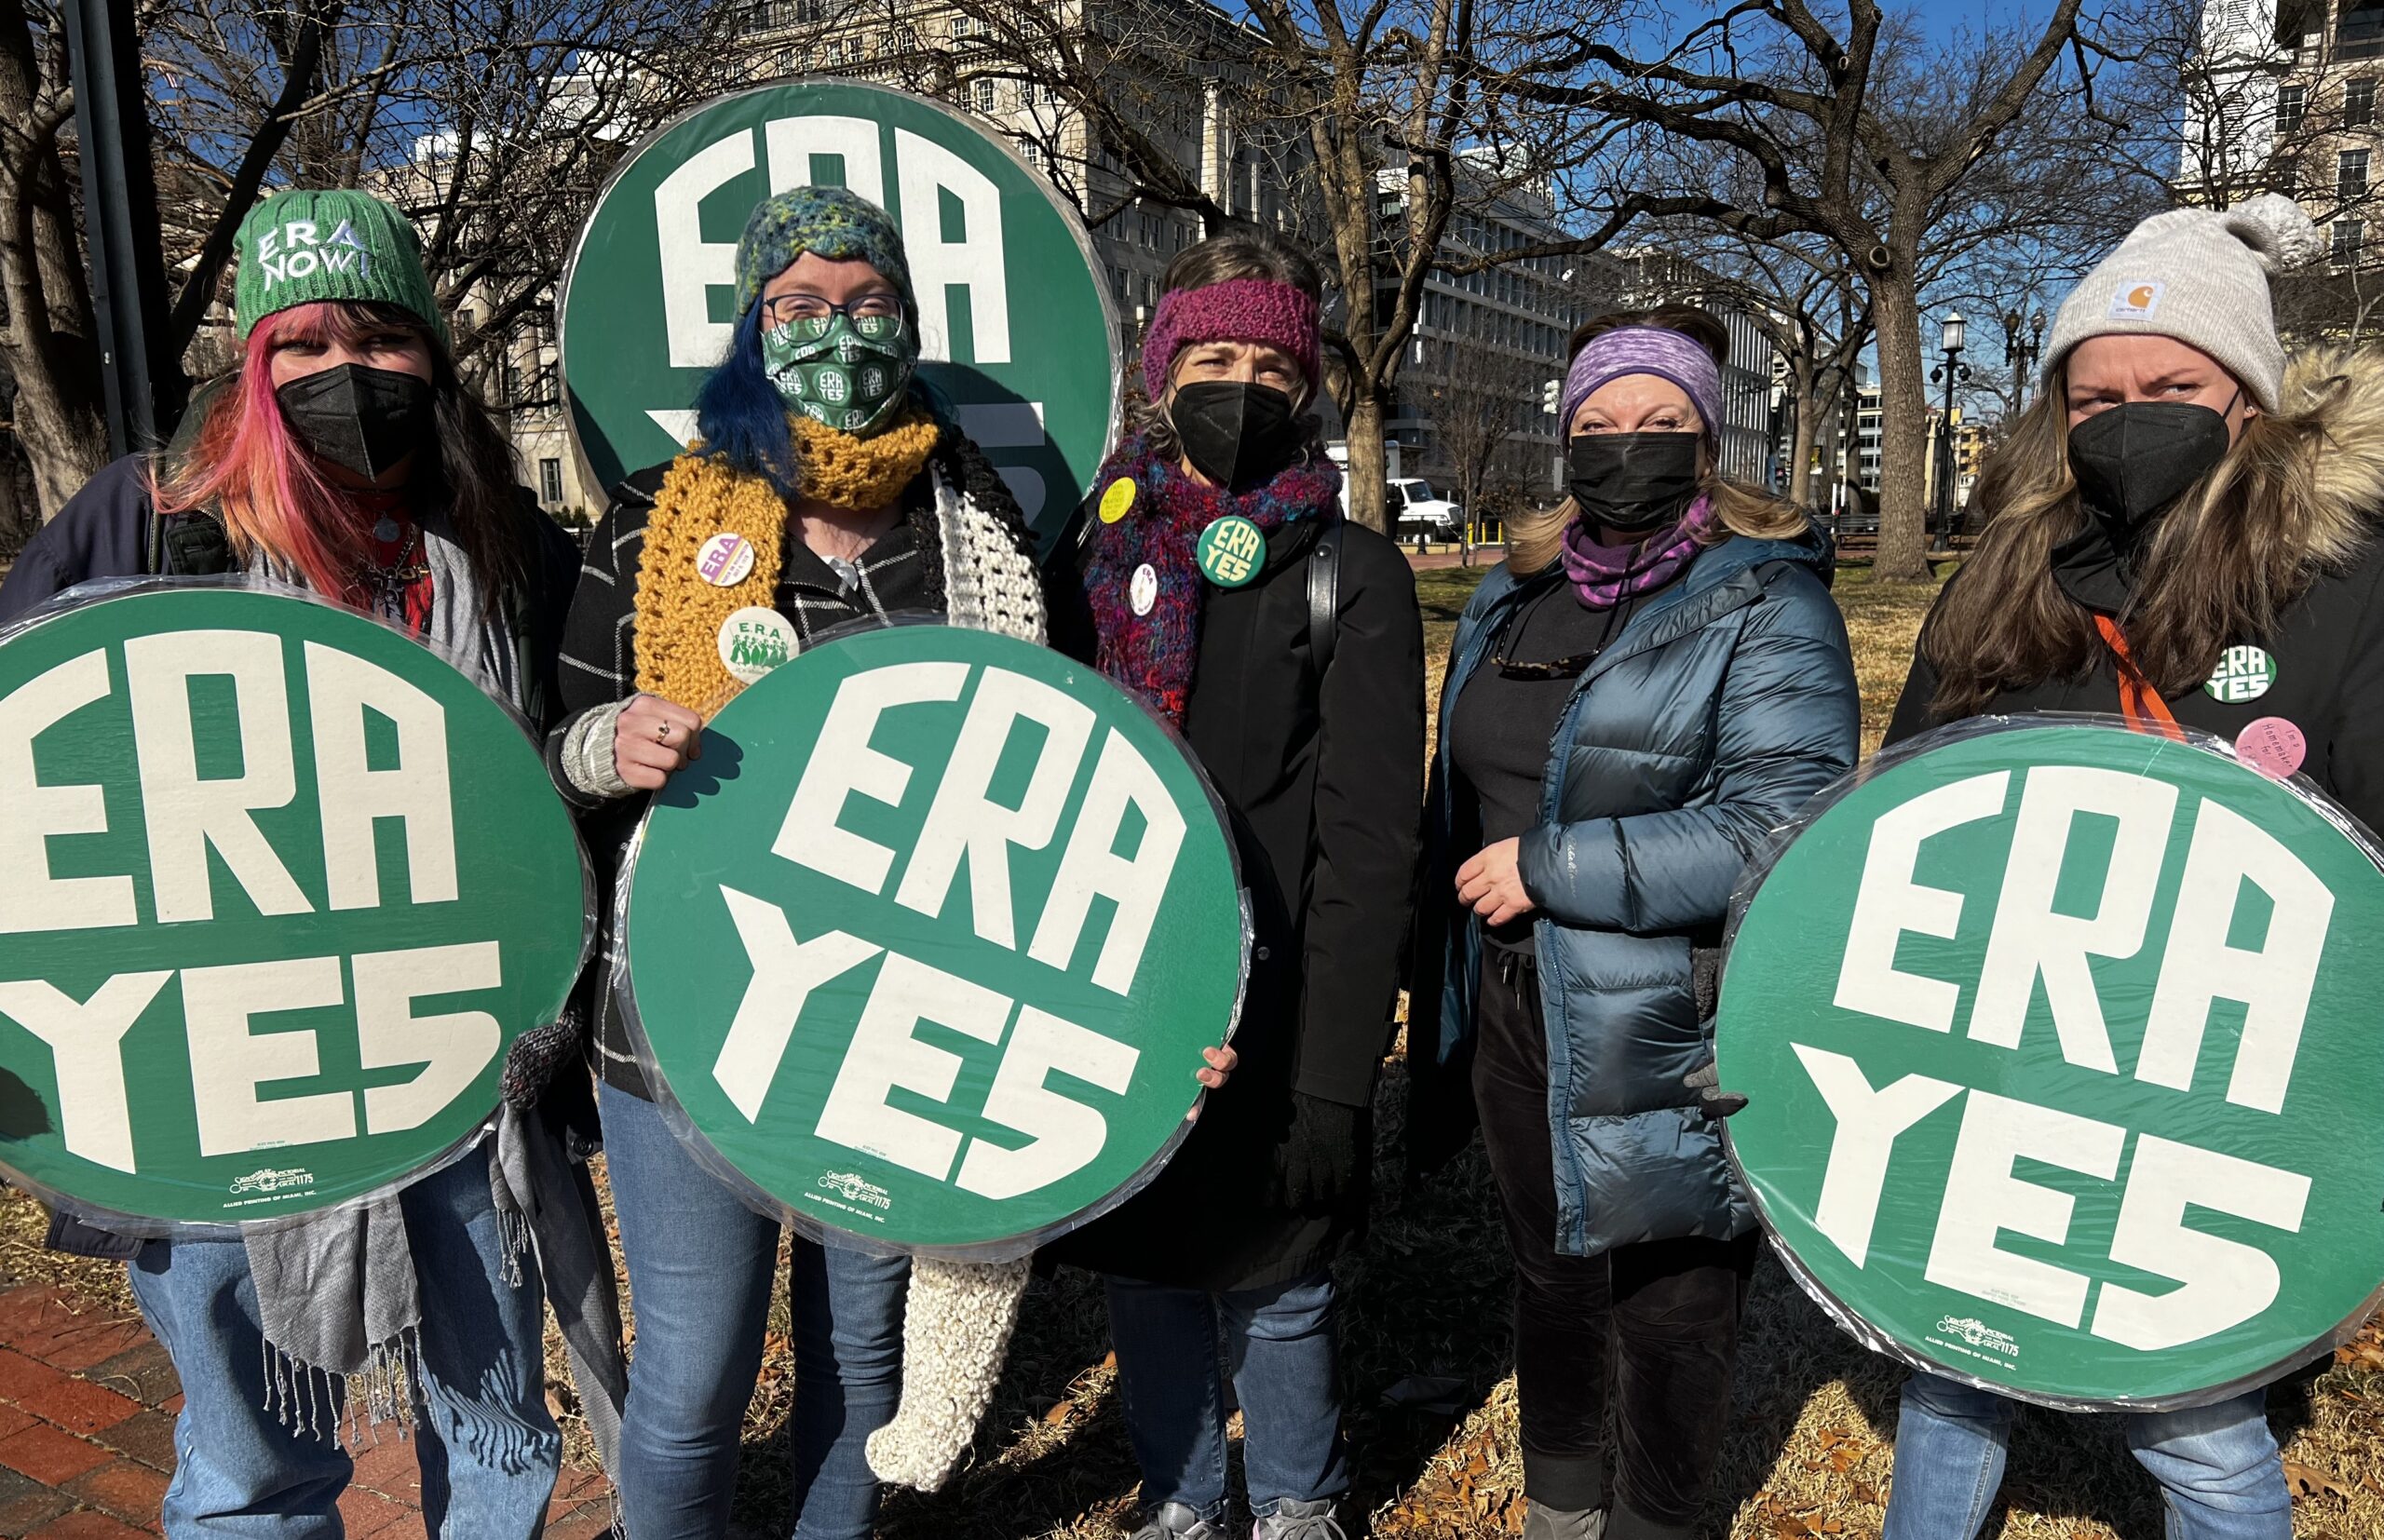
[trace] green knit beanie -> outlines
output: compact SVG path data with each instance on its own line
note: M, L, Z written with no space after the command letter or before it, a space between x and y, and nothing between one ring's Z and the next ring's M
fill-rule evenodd
M815 185L794 188L765 200L753 210L738 243L737 258L738 316L751 307L765 284L807 250L830 261L863 260L898 289L907 309L915 309L909 269L901 235L885 209L848 190L835 186Z
M262 318L291 307L324 301L379 302L396 305L421 318L444 345L450 334L425 270L419 239L411 223L395 208L368 193L345 189L284 191L267 197L250 210L237 234L236 320L238 336L245 342Z

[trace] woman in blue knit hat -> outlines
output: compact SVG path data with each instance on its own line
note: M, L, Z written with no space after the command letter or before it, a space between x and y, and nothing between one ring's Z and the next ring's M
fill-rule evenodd
M753 211L738 248L738 313L730 351L698 394L698 447L626 480L595 533L564 642L566 722L553 738L558 783L578 806L606 891L652 792L700 753L704 721L761 668L721 637L724 625L777 627L759 654L785 657L835 628L914 612L1042 644L1046 610L1031 539L1015 501L982 453L914 386L919 325L901 236L885 210L843 188L800 187L768 199ZM700 1165L669 1128L606 979L599 979L600 1109L637 1326L617 1479L629 1533L638 1540L716 1540L727 1533L744 1415L757 1380L780 1237L779 1213L758 1211ZM931 1489L965 1450L992 1389L1026 1276L1026 1263L977 1265L864 1253L798 1236L792 1250L795 1540L860 1540L873 1531L881 1477ZM1210 1067L1184 1071L1220 1085L1233 1055L1212 1048ZM911 1339L948 1344L904 1366L905 1316ZM734 561L707 564L704 553L725 548Z

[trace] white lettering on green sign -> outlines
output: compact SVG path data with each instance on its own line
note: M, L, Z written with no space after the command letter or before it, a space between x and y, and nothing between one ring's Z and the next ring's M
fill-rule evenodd
M2030 773L1971 1018L1971 1037L2017 1049L2022 1018L2039 979L2044 979L2064 1058L2078 1066L2117 1074L2087 957L2132 957L2141 949L2176 802L2175 789L2159 781L2091 768L2050 766ZM2282 1103L2333 908L2333 894L2292 852L2261 829L2213 800L2200 804L2135 1078L2189 1090L2213 1006L2224 998L2248 1009L2227 1094L2228 1101L2275 1113ZM2011 773L1999 771L1951 783L1915 798L1876 820L1835 996L1838 1006L1940 1032L1950 1032L1960 986L1897 969L1894 956L1903 933L1953 938L1960 917L1962 896L1917 883L1913 869L1921 840L2001 813ZM2051 900L2076 814L2099 812L2120 824L2103 894L2092 919L2054 912ZM2261 947L2232 948L2228 939L2247 883L2275 907Z
M834 929L800 940L779 907L725 885L719 887L753 971L711 1074L747 1120L756 1121L812 991L885 952L886 955L815 1129L818 1136L993 1199L1014 1196L1056 1182L1098 1156L1107 1137L1102 1113L1046 1087L1053 1070L1122 1096L1140 1050L926 963ZM944 913L963 858L969 869L969 923L979 939L1015 952L1020 929L1009 875L1010 851L1049 847L1098 724L1093 709L1025 674L950 660L887 665L842 681L772 845L772 854L874 896L893 878L898 852L839 823L853 797L899 806L916 768L871 745L882 715L901 706L960 700L976 672L977 685L894 893L896 903L934 919ZM1072 969L1096 898L1113 905L1108 929L1090 971L1091 982L1120 996L1130 994L1187 829L1156 768L1120 733L1108 731L1025 954L1062 973ZM887 1101L896 1088L944 1103L952 1097L962 1060L914 1034L924 1020L1003 1047L982 1115L1029 1139L1014 1151L963 1135ZM1022 723L1038 741L1024 791L1014 807L990 795L996 770ZM1142 833L1131 857L1116 850L1131 814Z
M1011 358L1007 272L999 191L993 182L948 149L905 128L893 131L898 205L888 203L877 123L850 116L820 115L774 118L762 126L772 193L812 182L814 155L842 157L845 186L874 203L898 210L919 310L923 360L949 361L951 290L966 290L976 363L1005 363ZM711 368L727 351L733 327L711 319L708 290L735 284L735 243L704 240L698 212L706 196L756 167L753 133L750 128L728 135L696 152L661 182L655 193L670 363L674 368ZM965 232L957 240L945 240L939 205L946 196L961 204Z
M1925 1271L1928 1281L2074 1328L2085 1319L2093 1281L2085 1274L2003 1247L2003 1231L2060 1247L2067 1243L2074 1196L2014 1173L2022 1159L2119 1182L2131 1135L2121 1126L1915 1074L1875 1087L1853 1058L1798 1042L1793 1048L1836 1122L1813 1223L1857 1268L1864 1265L1898 1137L1957 1098L1966 1098ZM1969 1020L1969 1038L2015 1052L2040 980L2062 1059L2079 1069L2120 1074L2090 958L2133 958L2146 947L2181 797L2175 786L2156 778L2087 766L2042 765L2027 772ZM2192 1089L2216 1002L2243 1007L2225 1099L2272 1114L2283 1107L2336 900L2323 881L2269 832L2213 798L2198 802L2133 1077L2182 1091ZM2146 1133L2135 1138L2109 1258L2182 1285L2155 1296L2106 1281L2093 1304L2092 1333L2146 1351L2198 1341L2260 1314L2278 1295L2277 1264L2256 1248L2187 1227L2185 1209L2200 1207L2286 1232L2298 1232L2311 1183L2305 1176ZM2003 814L2012 772L1998 771L1948 782L1876 818L1834 996L1837 1006L1943 1033L1952 1032L1962 984L1897 967L1903 936L1956 937L1964 898L1916 880L1916 859L1924 839ZM2055 892L2080 817L2108 820L2115 830L2101 889L2084 913L2055 908ZM2264 939L2253 949L2229 944L2247 885L2269 909Z
M132 636L122 646L154 920L162 925L215 919L217 862L261 916L301 915L314 911L290 863L318 854L331 911L382 907L377 834L391 822L405 849L410 905L450 903L457 898L456 845L445 709L413 683L366 659L312 641L302 644L320 839L314 853L275 847L255 816L293 803L298 783L283 638L269 631L196 628ZM417 1128L446 1109L492 1062L504 1033L485 1011L415 1014L417 997L498 989L505 979L498 941L489 941L115 974L78 1002L44 979L0 980L0 1011L50 1047L57 1075L61 1136L70 1153L118 1170L137 1171L121 1040L170 983L178 981L201 1156ZM35 776L34 740L71 713L113 695L107 652L94 649L47 669L0 700L0 934L51 933L139 925L133 875L52 876L50 840L108 831L102 786L41 783ZM278 1012L339 1007L350 1004L362 1069L422 1068L400 1084L260 1100L258 1087L321 1073L316 1030L254 1031L253 1019ZM237 775L203 775L191 682L203 677L229 682L236 700L229 733L239 748ZM394 729L395 762L375 769L367 746L367 713Z

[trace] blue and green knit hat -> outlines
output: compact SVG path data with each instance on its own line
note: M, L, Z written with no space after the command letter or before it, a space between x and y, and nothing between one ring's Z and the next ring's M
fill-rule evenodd
M737 255L738 311L740 316L753 304L765 285L807 250L830 261L863 260L899 290L906 309L915 311L910 273L901 235L888 214L879 206L840 186L812 185L792 189L764 201L753 210L739 239Z

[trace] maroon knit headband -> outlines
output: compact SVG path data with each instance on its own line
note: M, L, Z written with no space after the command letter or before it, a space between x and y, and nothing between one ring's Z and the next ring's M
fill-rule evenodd
M1173 290L1162 296L1143 346L1143 360L1147 398L1155 402L1165 397L1174 358L1183 348L1201 343L1229 341L1268 344L1280 348L1298 363L1313 395L1321 385L1319 305L1316 300L1292 285L1263 278L1234 278L1195 289Z

